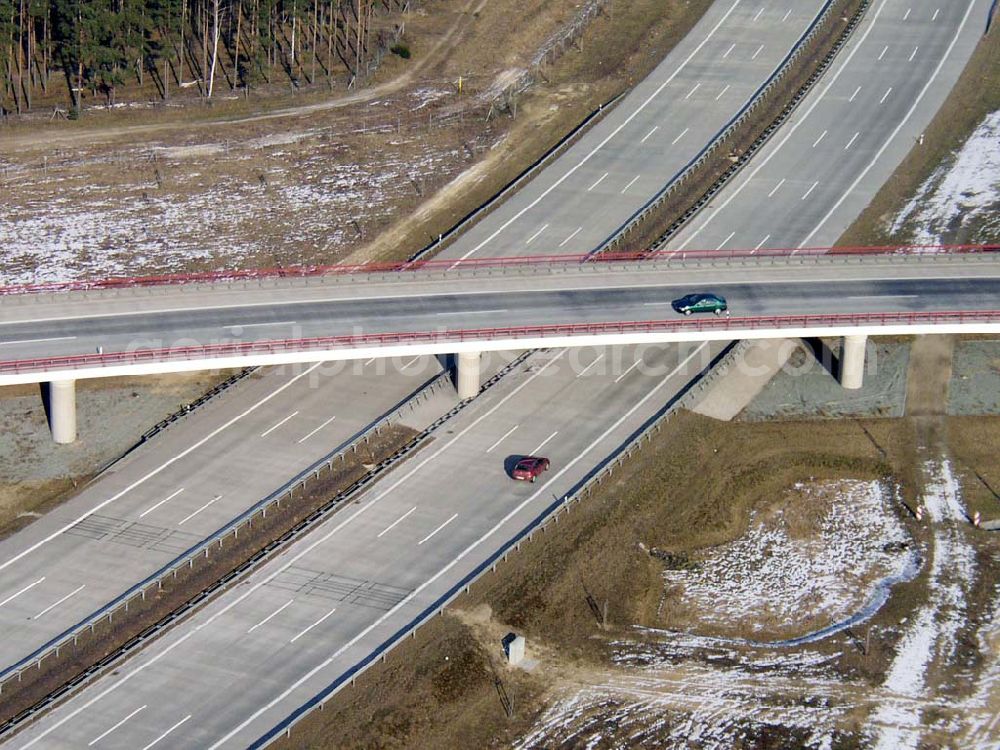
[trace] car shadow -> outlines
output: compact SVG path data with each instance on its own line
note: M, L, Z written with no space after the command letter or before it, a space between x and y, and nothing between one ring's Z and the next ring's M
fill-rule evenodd
M504 461L504 469L507 476L513 479L513 471L517 463L524 458L527 457L526 454L513 454L506 457Z

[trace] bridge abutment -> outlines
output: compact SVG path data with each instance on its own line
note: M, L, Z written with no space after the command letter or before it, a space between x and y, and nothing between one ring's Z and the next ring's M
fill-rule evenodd
M48 414L51 433L55 442L59 444L67 444L72 443L77 439L76 406L76 380L62 380L48 382Z
M840 361L840 381L843 388L848 389L860 389L863 385L867 335L849 335L844 337Z
M481 368L481 352L461 352L456 355L456 383L459 399L464 400L475 397L478 393L480 388Z

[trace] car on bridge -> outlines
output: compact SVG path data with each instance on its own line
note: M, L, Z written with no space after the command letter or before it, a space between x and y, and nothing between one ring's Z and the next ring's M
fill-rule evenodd
M535 482L538 476L549 468L550 462L548 458L532 456L525 456L517 461L511 472L512 479Z
M674 311L687 315L703 312L712 312L719 316L724 313L728 314L728 306L724 297L710 293L692 293L671 302Z

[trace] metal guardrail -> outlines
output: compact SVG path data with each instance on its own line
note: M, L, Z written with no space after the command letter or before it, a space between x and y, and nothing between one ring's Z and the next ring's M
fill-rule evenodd
M829 16L835 0L827 0L823 8L778 66L742 107L685 166L666 182L661 189L621 225L600 245L591 252L596 255L618 245L672 194L688 178L695 173L728 137L747 120L762 103L764 99L780 82L801 54L806 44L813 39ZM865 0L864 5L865 10L869 3Z
M596 256L589 253L454 259L432 259L385 263L350 264L198 273L20 285L0 287L0 298L69 292L107 291L177 286L189 287L199 284L221 287L242 282L304 279L333 280L343 277L353 280L369 280L374 276L415 274L419 272L438 272L459 273L523 268L529 270L545 266L574 268L585 267L600 269L619 264L634 262L670 264L691 261L755 260L768 258L781 260L847 256L919 256L962 255L1000 252L1000 245L911 245L863 246L702 250L646 250L634 252L606 252Z
M227 357L246 357L331 351L337 349L365 348L408 345L428 345L600 335L710 332L731 331L737 334L745 331L820 328L872 325L922 325L1000 323L1000 310L954 310L950 311L925 311L845 313L671 319L493 327L489 328L359 334L250 342L238 342L96 354L70 355L0 362L0 376L56 370L200 360Z
M573 504L586 497L660 430L666 421L681 409L693 406L708 388L721 378L749 346L749 342L735 342L710 364L706 372L657 412L575 486L544 509L529 524L403 627L399 629L365 657L249 746L254 749L266 747L281 738L290 736L292 728L315 710L322 707L339 690L365 672L403 639L414 636L418 629L433 616L441 613L443 609L480 579L485 573L495 571L498 563L506 560L510 552L519 550L522 542L531 540L536 531L544 532L549 523L557 523L559 514L568 511Z
M346 442L301 471L281 486L219 529L188 549L76 625L60 634L18 662L0 671L0 696L8 682L16 680L25 669L40 668L44 658L54 655L88 630L120 611L127 611L129 603L137 599L144 600L147 593L169 577L175 577L178 571L190 565L193 559L229 536L238 537L240 531L257 517L266 514L271 507L280 507L281 501L292 498L296 490L303 490L309 481L318 479L321 471L330 471L337 461L344 462L348 454L355 453L359 445L366 445L385 428L401 420L407 411L413 411L420 402L424 401L448 382L449 375L444 371L421 386L413 395L373 422Z
M707 189L703 194L678 217L669 226L651 245L652 250L657 250L662 246L706 206L719 191L729 183L772 138L807 96L833 63L840 51L847 43L860 23L870 4L869 0L864 0L855 14L851 17L832 47L809 77L794 93L777 116Z
M235 541L244 527L252 527L254 519L266 517L268 509L279 506L284 499L293 499L296 489L305 490L308 481L319 479L321 472L332 470L335 460L344 461L347 453L354 452L382 429L402 419L406 406L411 410L448 382L449 374L444 372L435 377L347 443L315 462L255 505L87 618L50 641L22 660L0 672L0 696L8 683L19 681L25 670L42 667L44 659L57 655L86 631L128 609L129 603L144 600L147 593L158 590L164 580L173 577L184 567L192 567L194 560L216 545L221 547L225 539L232 536ZM165 617L25 711L0 726L0 737L13 730L70 692L102 673L104 669L138 648L223 587L254 570L275 551L298 539L342 506L344 502L372 484L388 469L407 456L434 432L464 409L473 399L468 399L459 403L424 429L408 443L372 469L349 487L332 498L236 569ZM525 352L512 360L482 384L479 394L491 388L507 374L525 361L533 352Z

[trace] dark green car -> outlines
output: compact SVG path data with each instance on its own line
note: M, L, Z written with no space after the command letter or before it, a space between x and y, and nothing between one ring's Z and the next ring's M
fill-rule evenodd
M719 295L708 293L692 293L673 301L672 306L675 311L687 315L694 313L712 312L719 316L724 313L728 314L728 306L726 300Z

